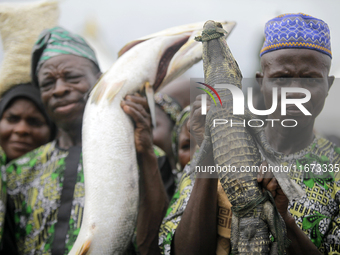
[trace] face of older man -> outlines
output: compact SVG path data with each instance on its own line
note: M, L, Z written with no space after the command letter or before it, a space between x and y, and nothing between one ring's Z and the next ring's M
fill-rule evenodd
M85 58L73 55L59 55L48 60L43 64L38 73L38 78L41 94L42 101L50 118L55 122L58 127L65 128L81 125L84 110L88 94L90 90L94 85L99 77L99 73L97 73L92 62Z
M256 75L260 84L266 107L268 110L272 105L272 93L273 87L278 87L278 105L276 111L269 116L272 119L295 119L298 123L298 127L304 127L308 125L313 125L315 119L319 114L323 108L329 90L333 82L334 78L328 76L331 63L330 57L324 54L314 50L304 49L281 49L264 54L261 59L261 64L263 73ZM311 99L302 105L313 115L305 116L295 105L287 104L286 116L281 116L281 87L297 87L309 90L311 94ZM293 92L295 93L287 93L285 97L291 99L304 98L306 94Z

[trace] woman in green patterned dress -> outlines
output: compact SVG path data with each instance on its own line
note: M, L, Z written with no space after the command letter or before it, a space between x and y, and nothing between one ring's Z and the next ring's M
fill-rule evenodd
M6 201L8 207L12 203L6 199L6 174L4 170L7 163L46 143L54 138L56 129L54 125L47 116L41 101L39 90L30 84L21 84L13 87L4 93L1 99L0 104L0 162L2 169L1 175L0 190L0 240L6 243L6 250L0 249L0 251L9 254L14 254L16 249L14 243L11 238L12 225L10 223L10 215L6 215L6 230L4 234L5 221Z

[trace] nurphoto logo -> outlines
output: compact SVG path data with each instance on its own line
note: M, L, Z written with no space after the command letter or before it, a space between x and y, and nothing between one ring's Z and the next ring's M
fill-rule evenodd
M309 101L311 97L311 94L309 90L303 88L289 87L281 87L281 115L286 117L286 108L287 104L293 104L306 116L312 114L302 105ZM226 84L216 84L214 88L220 89L228 89L231 93L233 101L233 115L245 115L244 99L244 95L242 90L234 85ZM265 110L261 110L255 109L253 102L253 88L248 86L248 99L247 101L250 112L256 115L263 116L269 115L275 112L277 108L278 102L278 88L274 87L272 91L272 105L270 109ZM235 123L232 122L232 119L228 120L224 119L214 119L214 126L219 125L230 123L231 127L233 125L241 125L246 126L246 119L242 122ZM294 127L299 123L294 119L285 119L280 122L283 127ZM201 103L201 114L206 116L207 110L207 99L206 94L203 93ZM264 125L264 121L260 119L250 119L247 124L251 127L260 127ZM216 90L209 85L201 82L196 82L210 89L216 96L219 99L221 107L223 106L220 96ZM301 93L306 96L303 98L287 98L287 93ZM196 87L206 92L212 99L216 107L217 105L215 98L211 93L211 92L204 88ZM271 122L273 127L275 121L281 121L278 119L266 119L266 121ZM291 122L295 123L292 125L288 125L287 122L291 123Z

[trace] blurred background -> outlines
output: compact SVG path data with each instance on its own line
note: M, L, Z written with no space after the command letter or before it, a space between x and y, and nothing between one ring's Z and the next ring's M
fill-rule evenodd
M176 0L169 1L159 0L145 0L141 1L133 0L118 1L114 0L60 0L60 25L74 32L84 36L97 53L102 71L107 70L115 60L118 52L126 43L139 37L159 31L170 27L207 20L228 20L238 22L228 39L228 43L234 56L238 63L245 78L252 78L260 70L259 59L259 52L263 42L263 30L265 22L281 13L293 13L302 12L316 17L325 21L330 26L333 58L331 72L336 78L340 78L340 0L287 0L283 1L265 0ZM331 89L323 111L317 119L316 130L319 134L340 136L340 116L337 103L340 92L340 81L336 80ZM184 74L186 78L203 78L203 66L201 61ZM34 2L31 0L12 0L8 1L0 0L0 2ZM3 57L2 46L0 41L0 64Z

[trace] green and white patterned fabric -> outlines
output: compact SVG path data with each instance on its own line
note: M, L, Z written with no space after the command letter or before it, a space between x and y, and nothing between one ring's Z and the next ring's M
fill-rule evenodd
M282 166L294 166L291 168L302 169L304 171L290 171L290 177L306 191L306 195L296 202L291 202L288 207L289 211L295 219L296 223L307 235L323 254L340 254L340 217L339 213L340 203L340 172L336 171L336 167L340 167L340 147L336 147L334 144L323 138L315 138L312 144L303 150L283 157ZM190 197L195 181L195 172L190 173L190 167L188 164L183 171L184 173L174 195L160 228L159 239L159 246L162 254L171 254L171 245L174 235ZM312 168L313 164L317 166L318 164L325 168L329 169L333 168L333 171L311 173L310 169ZM306 165L309 169L308 173L305 169Z
M6 169L7 185L7 190L9 197L14 203L14 212L8 213L14 213L15 237L18 248L20 254L51 254L52 246L54 238L54 227L57 221L58 212L60 205L60 199L63 185L65 166L65 160L68 155L68 151L60 148L56 145L56 141L51 142L36 149L13 161L8 164ZM65 255L70 251L79 233L81 224L84 207L84 177L82 161L82 157L80 157L77 173L77 180L74 191L72 207L69 223L69 227L65 241ZM154 152L157 158L164 156L164 152L154 145ZM133 239L127 253L132 254L136 253L133 247ZM4 211L0 211L0 216L4 216Z
M6 169L7 179L7 190L9 197L14 203L14 212L15 228L15 236L20 254L51 254L51 250L54 236L54 227L57 221L58 210L60 205L60 197L62 189L65 166L65 160L69 151L57 148L55 140L11 162ZM65 243L65 254L68 254L76 239L80 229L84 205L84 177L82 163L82 159L79 160L77 174L77 182L74 191L72 209L69 224L69 228Z

